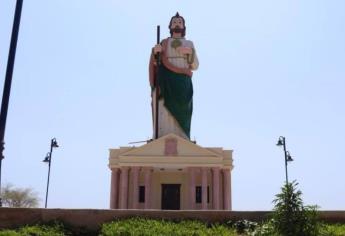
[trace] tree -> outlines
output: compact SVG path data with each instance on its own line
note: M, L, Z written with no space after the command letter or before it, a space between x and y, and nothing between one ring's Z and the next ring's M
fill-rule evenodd
M3 206L8 207L25 207L23 208L37 207L39 202L39 199L36 192L31 188L16 188L12 186L14 185L8 184L6 186L2 188L1 195L3 203Z
M276 198L273 202L275 205L274 209L273 222L274 227L278 234L284 236L315 236L319 235L319 229L317 210L316 212L317 206L304 206L302 198L302 192L296 188L298 184L295 181L291 183L286 183L282 188L282 192L276 195Z

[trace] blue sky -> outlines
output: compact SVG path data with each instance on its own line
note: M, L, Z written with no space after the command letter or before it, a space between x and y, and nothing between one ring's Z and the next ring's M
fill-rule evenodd
M191 135L201 145L207 147L218 146L234 150L234 169L232 173L233 210L271 210L273 197L278 192L285 179L283 150L275 145L280 134L287 138L287 147L295 161L289 164L289 179L298 181L306 204L317 204L324 210L345 210L345 186L344 181L345 151L345 107L345 2L341 0L223 1L123 1L57 0L45 1L24 1L6 131L5 158L3 162L3 183L11 183L19 187L32 187L38 192L44 207L47 167L42 161L49 150L50 138L56 137L61 147L54 150L48 206L56 208L109 208L110 173L108 166L108 149L126 145L130 142L148 139L152 135L148 64L149 54L156 40L156 25L161 25L161 38L167 37L170 17L178 11L186 18L187 38L194 42L200 62L199 70L194 73L194 107ZM14 11L14 1L5 0L0 2L0 85L2 90Z

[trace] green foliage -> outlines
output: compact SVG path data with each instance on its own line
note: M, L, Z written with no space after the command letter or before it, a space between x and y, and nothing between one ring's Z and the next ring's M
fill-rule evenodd
M19 236L21 235L17 232L13 230L2 230L4 231L0 231L0 236Z
M268 220L268 221L260 223L253 222L246 220L241 220L236 222L232 221L226 222L226 226L235 229L238 235L244 236L280 236L285 235L278 232L275 228L275 220L273 219ZM323 236L345 236L345 225L341 224L328 224L317 222L318 232L314 235ZM313 234L307 234L299 234L295 236L309 235ZM311 226L307 226L307 228Z
M238 234L244 234L249 235L254 232L257 227L258 229L258 223L249 221L247 220L240 220L238 221L230 221L226 222L226 225L231 228L234 228Z
M39 202L39 199L36 192L35 192L30 188L14 188L12 184L7 184L6 186L2 188L1 192L2 202L3 200L3 205L7 207L37 207Z
M142 236L155 235L172 235L177 236L182 235L187 236L192 235L196 236L221 235L234 236L238 235L245 236L281 236L282 234L277 233L274 228L274 220L272 219L266 222L262 223L251 222L246 220L236 221L238 222L229 221L224 224L206 224L199 221L195 221L189 220L177 222L162 220L153 220L141 218L130 218L132 219L119 220L109 223L103 224L100 231L91 231L86 229L72 228L57 222L53 222L42 225L27 226L14 230L4 230L0 231L0 236L72 236L76 236L80 235L85 236L90 235L94 236L97 235L104 236L127 235L134 236L138 235ZM320 231L318 236L345 236L345 225L335 224L336 225L324 224L320 224Z
M315 236L319 235L320 227L318 223L317 208L316 206L304 206L302 199L302 192L296 188L298 184L294 180L294 182L285 184L282 188L282 192L276 195L276 199L272 202L275 204L272 222L275 230L279 235L286 236Z
M322 224L320 232L320 236L344 236L345 234L345 225L341 224Z
M35 225L37 226L29 226L21 228L18 232L21 234L19 235L25 235L46 236L64 236L65 234L63 228L59 225L51 226L39 225L41 226Z
M176 223L176 222L161 220L157 220L138 218L133 218L129 219L116 221L102 225L101 231L100 235L105 236L122 236L126 235L135 236L139 235L141 236L166 235L177 236L181 235L185 236L190 235L199 236L216 235L223 236L228 235L226 236L236 235L234 230L230 229L223 225L219 225L217 224L208 226L202 222L196 221L183 221Z
M252 232L248 233L248 235L253 236L278 236L274 227L273 219L270 220L261 224L258 224L257 226Z
M43 225L25 226L20 228L16 230L6 230L0 231L0 236L60 236L69 235L71 234L66 233L62 225L57 223L53 225Z

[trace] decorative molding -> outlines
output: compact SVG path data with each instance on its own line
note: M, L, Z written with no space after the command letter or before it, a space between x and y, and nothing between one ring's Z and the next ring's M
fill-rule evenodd
M177 150L177 139L175 138L166 138L165 141L165 145L164 154L167 156L176 156L178 155Z

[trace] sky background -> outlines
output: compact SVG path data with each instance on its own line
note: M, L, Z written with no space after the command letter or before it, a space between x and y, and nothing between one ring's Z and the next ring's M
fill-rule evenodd
M186 37L194 42L200 63L199 70L194 73L194 107L191 136L200 146L233 149L234 167L232 175L233 210L271 210L273 198L285 181L284 152L275 145L279 136L285 136L288 149L295 160L288 167L290 180L297 180L306 204L317 204L324 210L345 210L345 105L345 0L330 0L196 1L181 1L49 0L24 1L5 136L5 157L2 170L2 184L11 183L18 187L32 187L41 197L40 207L44 206L48 166L42 162L50 147L50 139L56 137L60 147L53 152L48 208L109 208L110 172L107 166L109 149L127 145L131 142L149 139L152 133L148 61L151 50L156 41L156 25L161 25L161 39L167 37L170 17L177 11L186 18L187 32ZM15 5L14 0L2 0L0 4L0 87L2 92Z

